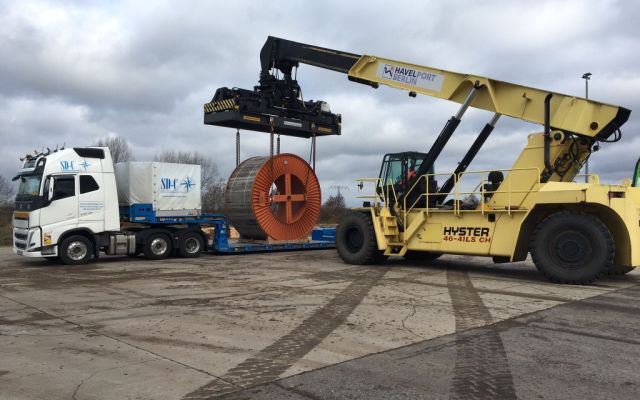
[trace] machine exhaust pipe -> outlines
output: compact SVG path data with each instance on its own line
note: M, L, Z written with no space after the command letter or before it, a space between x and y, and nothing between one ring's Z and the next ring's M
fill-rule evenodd
M541 183L546 183L553 173L553 167L550 161L550 147L551 143L550 126L550 102L553 95L554 94L550 93L545 97L544 104L544 160L545 170L541 179Z

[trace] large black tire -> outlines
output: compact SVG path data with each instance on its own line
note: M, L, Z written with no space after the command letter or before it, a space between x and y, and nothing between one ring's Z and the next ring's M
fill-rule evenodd
M414 251L410 250L405 253L404 258L411 261L432 261L442 256L442 253L423 251Z
M636 267L628 266L624 266L613 264L609 269L607 273L607 275L612 276L621 276L626 274L634 270L635 268Z
M179 245L179 252L182 257L188 258L192 258L199 257L204 247L204 241L201 235L195 232L188 232L182 236Z
M336 232L336 247L340 256L346 263L359 265L376 264L385 260L384 252L378 249L372 220L370 215L362 212L350 211L342 220L338 226Z
M609 230L600 220L589 214L569 212L559 212L549 216L540 223L533 235L531 242L530 251L534 262L538 270L553 282L572 284L588 284L595 281L607 273L613 262L615 251L613 239Z
M89 262L93 254L93 246L91 242L87 237L80 235L72 235L63 240L60 244L58 250L58 256L63 263L67 265L81 265Z
M144 246L144 253L147 258L153 260L158 260L168 258L172 251L172 243L170 237L163 233L158 232L150 235L147 239Z

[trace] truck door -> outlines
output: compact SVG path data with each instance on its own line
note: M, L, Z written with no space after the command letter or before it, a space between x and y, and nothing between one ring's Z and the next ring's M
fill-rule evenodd
M54 175L49 177L45 180L44 195L47 196L51 182L53 182L53 195L49 204L40 210L40 224L44 233L48 233L52 235L53 242L56 243L59 236L65 231L78 225L78 207L77 184L75 175Z
M104 229L105 212L104 201L104 191L102 190L103 184L103 178L101 174L93 175L79 175L79 222L80 226L89 228L92 232L102 232Z

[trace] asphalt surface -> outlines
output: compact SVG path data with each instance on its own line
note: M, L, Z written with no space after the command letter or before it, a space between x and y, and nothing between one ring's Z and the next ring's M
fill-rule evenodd
M204 256L195 260L173 259L153 262L140 258L107 258L83 267L56 266L42 260L14 257L8 248L0 248L0 399L517 399L637 399L640 392L640 270L588 286L557 285L545 281L529 262L495 265L483 258L448 256L424 264L395 259L381 266L356 267L343 264L333 250L230 256Z
M471 330L411 345L283 379L272 383L240 391L220 398L230 400L253 399L544 399L638 399L640 395L640 329L638 325L640 286L622 290Z

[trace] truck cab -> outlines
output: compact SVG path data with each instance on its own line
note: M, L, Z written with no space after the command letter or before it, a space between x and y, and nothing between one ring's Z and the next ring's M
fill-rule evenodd
M27 156L23 160L23 165L14 180L19 180L19 187L15 202L15 210L13 218L13 250L15 254L30 257L59 257L59 244L71 237L76 237L76 241L70 244L69 258L83 258L96 252L98 248L94 234L106 231L120 231L117 191L112 160L108 148L86 147L88 148L70 148Z

